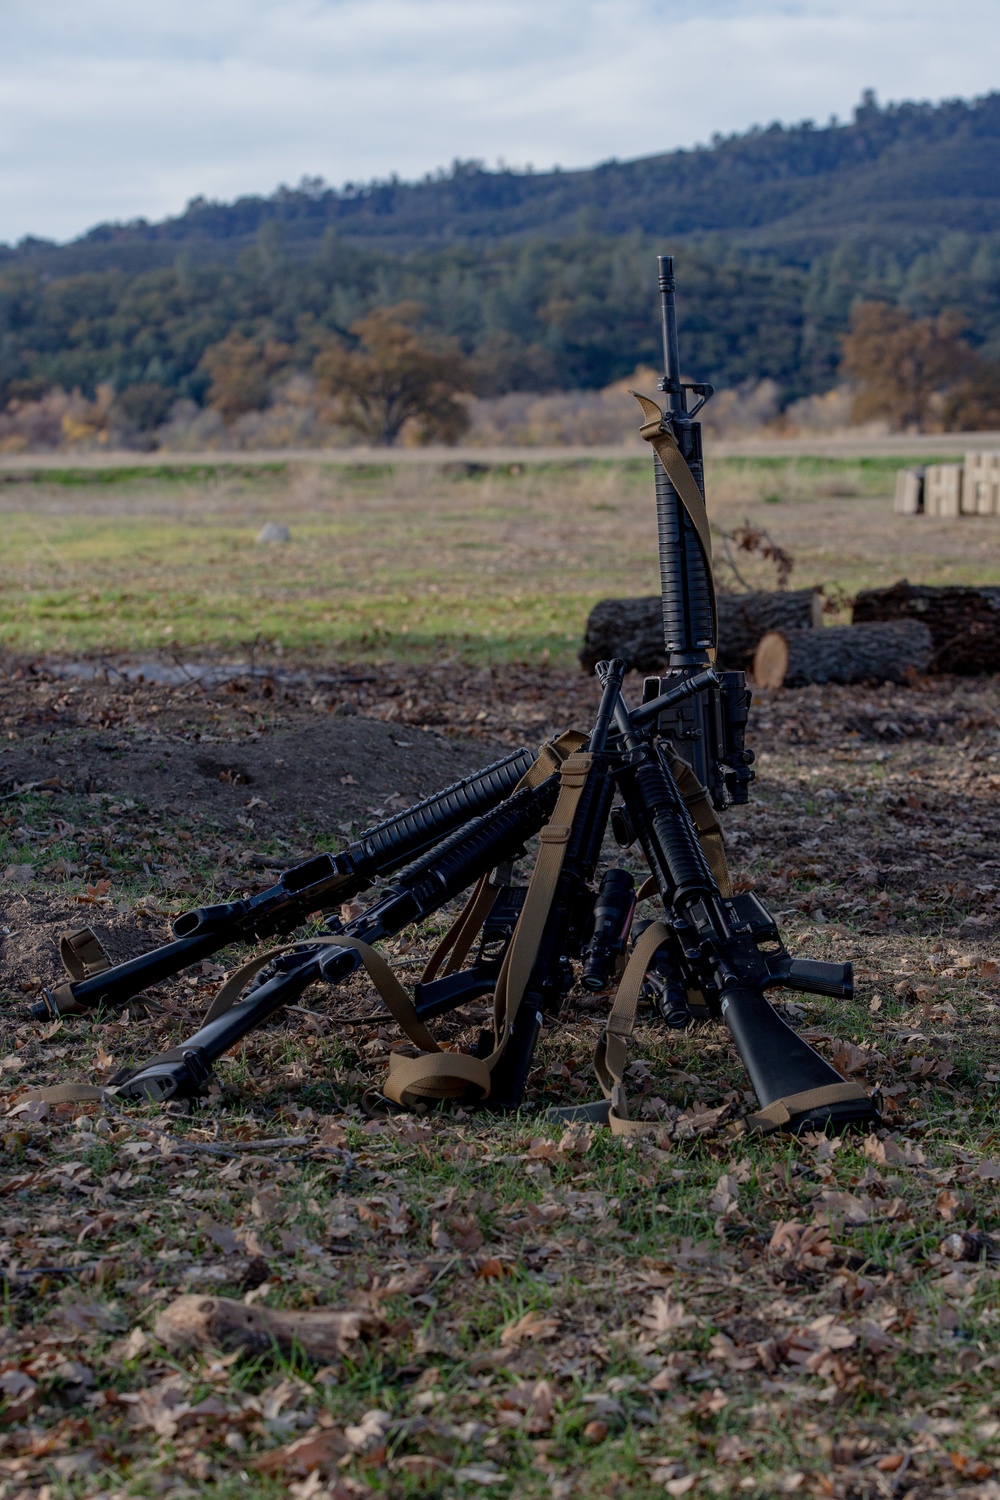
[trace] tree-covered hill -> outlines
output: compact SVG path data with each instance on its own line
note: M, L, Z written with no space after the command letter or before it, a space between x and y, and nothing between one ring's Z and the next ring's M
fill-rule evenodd
M848 125L768 127L690 150L571 172L491 172L472 162L418 183L388 182L333 190L316 181L227 205L195 200L181 216L156 224L102 225L65 247L34 240L0 251L0 405L52 385L92 393L101 382L121 391L138 384L201 402L209 382L204 353L232 333L283 347L286 370L308 370L319 350L369 309L411 299L424 305L426 326L461 346L481 391L601 386L656 358L655 253L677 253L685 362L691 372L725 386L771 377L787 401L834 383L843 331L855 300L878 297L922 315L954 307L967 317L971 342L991 359L1000 356L1000 93L972 102L878 106L869 95Z
M975 101L880 106L867 94L849 124L774 126L714 140L711 145L576 171L523 172L487 169L479 162L456 162L451 171L411 183L389 180L334 189L315 178L265 197L245 197L230 205L195 198L182 215L157 223L103 224L64 247L33 239L0 253L9 264L40 264L63 271L119 267L132 271L171 263L182 246L199 259L232 260L268 224L281 225L285 250L294 256L310 256L330 229L350 241L397 251L540 237L560 239L585 231L610 237L634 232L668 238L721 233L748 247L810 254L849 238L927 242L948 229L977 234L1000 231L1000 92Z

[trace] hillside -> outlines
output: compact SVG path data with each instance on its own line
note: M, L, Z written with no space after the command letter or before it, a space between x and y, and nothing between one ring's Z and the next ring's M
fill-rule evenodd
M0 251L0 264L45 264L64 273L118 267L132 272L170 264L182 247L200 260L232 260L269 224L281 226L285 251L298 257L314 253L329 230L351 242L400 251L543 237L557 240L585 232L609 237L632 233L672 239L718 233L748 248L808 258L848 238L923 245L946 229L978 234L1000 231L1000 92L977 100L879 106L867 95L849 124L775 126L714 140L711 145L568 172L487 171L479 162L457 162L450 172L409 184L394 180L334 189L316 180L263 197L246 197L230 205L194 199L183 214L159 223L103 224L64 247L33 239Z
M840 338L856 298L881 297L923 314L956 307L967 317L972 342L991 358L1000 358L1000 93L977 101L880 106L867 97L849 125L770 127L715 141L709 146L574 172L490 172L472 162L418 183L386 182L335 190L316 182L227 205L195 200L182 215L156 224L101 225L64 247L32 239L0 250L0 400L29 399L48 388L153 387L152 406L165 409L178 397L201 404L208 384L204 352L232 332L282 345L285 373L308 370L318 349L371 307L409 299L422 303L428 328L453 339L472 360L480 393L603 386L658 358L654 254L669 248L678 254L682 345L688 370L723 387L773 379L783 402L829 387L836 378Z

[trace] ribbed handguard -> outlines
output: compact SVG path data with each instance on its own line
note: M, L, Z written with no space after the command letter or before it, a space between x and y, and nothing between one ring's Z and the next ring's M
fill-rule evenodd
M366 831L358 841L350 846L347 852L356 865L376 875L397 868L401 860L415 858L424 850L437 843L455 829L481 814L510 792L533 764L534 754L526 748L521 748Z

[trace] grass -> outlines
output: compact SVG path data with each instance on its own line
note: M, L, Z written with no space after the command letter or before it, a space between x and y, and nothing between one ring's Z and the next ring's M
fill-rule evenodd
M633 461L543 464L525 470L367 466L339 471L309 465L171 474L84 472L9 486L0 495L6 539L0 566L0 628L8 648L29 655L170 651L244 653L259 639L304 657L427 661L444 654L468 662L572 662L589 608L601 597L652 592L657 586L651 489L647 464ZM1000 582L993 520L971 517L956 523L894 517L889 497L898 460L724 460L708 466L711 509L716 526L727 531L746 518L765 527L797 559L792 586L823 585L840 596L905 576L925 582ZM287 521L294 537L288 545L257 546L255 532L269 518ZM773 585L769 568L748 558L744 572L752 584Z

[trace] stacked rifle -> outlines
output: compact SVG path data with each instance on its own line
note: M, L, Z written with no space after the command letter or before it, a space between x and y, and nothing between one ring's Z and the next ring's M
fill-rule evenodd
M621 1134L637 1128L624 1093L625 1049L641 1002L673 1028L707 1017L724 1019L761 1105L748 1124L758 1130L838 1129L877 1122L876 1104L858 1084L845 1080L780 1017L766 996L776 987L845 999L853 994L851 964L792 959L767 908L751 893L733 894L716 813L748 799L753 757L744 742L750 699L743 673L714 670L717 626L698 414L712 387L681 381L671 256L659 258L665 360L664 405L642 396L643 436L653 448L667 670L645 681L642 703L630 708L623 697L624 663L599 662L600 702L590 733L567 733L533 753L521 749L364 833L341 854L319 856L284 872L274 886L251 898L195 909L174 921L174 941L127 963L109 966L87 929L63 940L70 980L44 995L34 1014L50 1016L124 1004L149 987L224 948L290 935L321 912L324 928L248 961L224 985L199 1029L182 1043L119 1074L110 1091L125 1101L188 1099L203 1093L218 1058L313 985L338 985L363 967L412 1044L393 1055L384 1095L398 1106L454 1098L509 1112L521 1106L541 1029L554 1022L575 983L596 994L618 985L594 1064L606 1099L576 1112L607 1119ZM467 892L466 905L409 996L375 945L429 919ZM426 1023L488 993L494 996L494 1020L470 1055L439 1048ZM614 863L597 877L611 839L621 848L638 850L649 876L638 891L632 872ZM537 837L537 852L529 884L515 883L514 869ZM375 887L378 894L346 924L335 912ZM634 920L643 899L659 910L654 921Z

